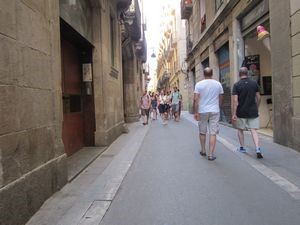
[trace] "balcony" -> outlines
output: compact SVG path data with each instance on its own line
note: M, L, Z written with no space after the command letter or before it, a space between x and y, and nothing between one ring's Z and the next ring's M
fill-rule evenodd
M139 40L141 37L141 12L139 6L138 0L133 0L128 10L124 13L124 19L126 28L127 27L129 35L133 41L139 41Z
M132 0L117 0L116 2L118 10L127 10L130 5Z
M189 19L192 13L193 7L193 1L191 0L181 0L181 19Z
M173 49L172 44L170 41L170 45L169 43L167 50L166 48L166 59L169 63L171 61L174 51L174 47Z
M135 48L136 56L140 59L141 59L144 64L147 60L147 44L145 39L139 41L135 44Z
M158 81L157 89L158 87L158 89L162 89L166 87L169 82L170 77L170 73L168 71L164 71L163 75L162 76Z
M190 36L192 35L188 35L186 39L186 44L187 54L188 54L192 51L193 47L193 43Z
M177 44L177 39L174 33L173 35L172 33L171 38L171 47L176 48Z

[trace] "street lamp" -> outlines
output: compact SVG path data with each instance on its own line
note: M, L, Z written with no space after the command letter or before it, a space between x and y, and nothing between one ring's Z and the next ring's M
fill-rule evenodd
M151 53L151 58L156 58L156 54L154 53L154 49L152 55Z
M151 58L156 58L156 55L154 51L154 47L149 48L147 49L149 50L153 49L152 50Z

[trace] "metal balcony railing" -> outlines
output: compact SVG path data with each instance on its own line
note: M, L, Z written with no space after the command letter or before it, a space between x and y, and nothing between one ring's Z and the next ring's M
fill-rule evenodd
M137 41L141 38L141 25L142 27L141 20L141 13L138 1L137 0L133 0L129 8L124 14L125 26L129 27L128 28L129 34L131 36L132 40Z
M141 39L143 40L139 40L135 45L136 56L140 59L145 63L147 60L147 44L146 39Z
M188 54L192 51L193 47L193 43L190 37L190 35L189 35L186 40L186 44L187 54Z

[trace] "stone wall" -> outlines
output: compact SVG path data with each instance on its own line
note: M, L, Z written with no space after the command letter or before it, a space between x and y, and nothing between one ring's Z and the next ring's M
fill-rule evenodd
M95 9L100 11L94 11L93 28L93 43L95 47L93 53L93 64L95 103L96 125L95 139L96 145L101 146L109 145L111 143L122 133L122 129L124 122L123 91L122 62L120 30L115 1L103 0L101 2L101 8ZM110 16L114 17L115 45L115 62L113 66L111 58Z
M31 0L5 0L0 2L0 46L1 50L0 59L0 156L0 224L11 225L24 224L42 204L45 200L66 183L67 179L66 161L61 136L62 113L61 102L60 46L59 35L59 13L58 0L35 1Z
M291 18L291 28L292 50L292 75L293 97L293 104L294 112L292 120L293 128L292 134L293 140L293 147L300 151L300 139L299 141L300 133L300 1L295 0L291 0L291 8L290 12Z
M59 0L2 0L0 6L0 101L0 225L16 225L23 224L36 212L46 199L63 186L67 181L66 157L62 140L62 123L63 119L61 77L60 22L60 13ZM93 52L93 75L96 125L95 138L95 144L99 146L109 145L122 133L124 124L122 53L120 28L118 20L116 1L104 0L91 0L92 28L88 36L94 47ZM110 22L112 16L114 18L115 46L115 64L111 61Z
M274 141L280 144L288 146L292 146L291 138L292 136L291 130L292 125L293 109L291 95L292 97L292 86L291 81L292 77L291 70L291 53L292 55L291 43L290 17L290 5L285 2L277 1L276 2L270 1L270 13L271 47L272 51L271 58L272 62L273 94L273 113L274 119L273 123L274 129Z

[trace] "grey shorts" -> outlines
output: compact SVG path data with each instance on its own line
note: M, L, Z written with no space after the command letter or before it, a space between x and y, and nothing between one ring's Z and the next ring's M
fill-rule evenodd
M215 135L219 133L219 123L220 113L200 113L200 121L198 122L199 132L201 134L206 134L207 132L207 127L208 129L210 134Z
M179 110L179 104L173 104L171 105L172 109L172 112L178 112Z
M259 117L255 117L257 118L237 118L237 120L233 123L235 124L233 124L235 128L243 130L248 129L258 129L260 128Z

